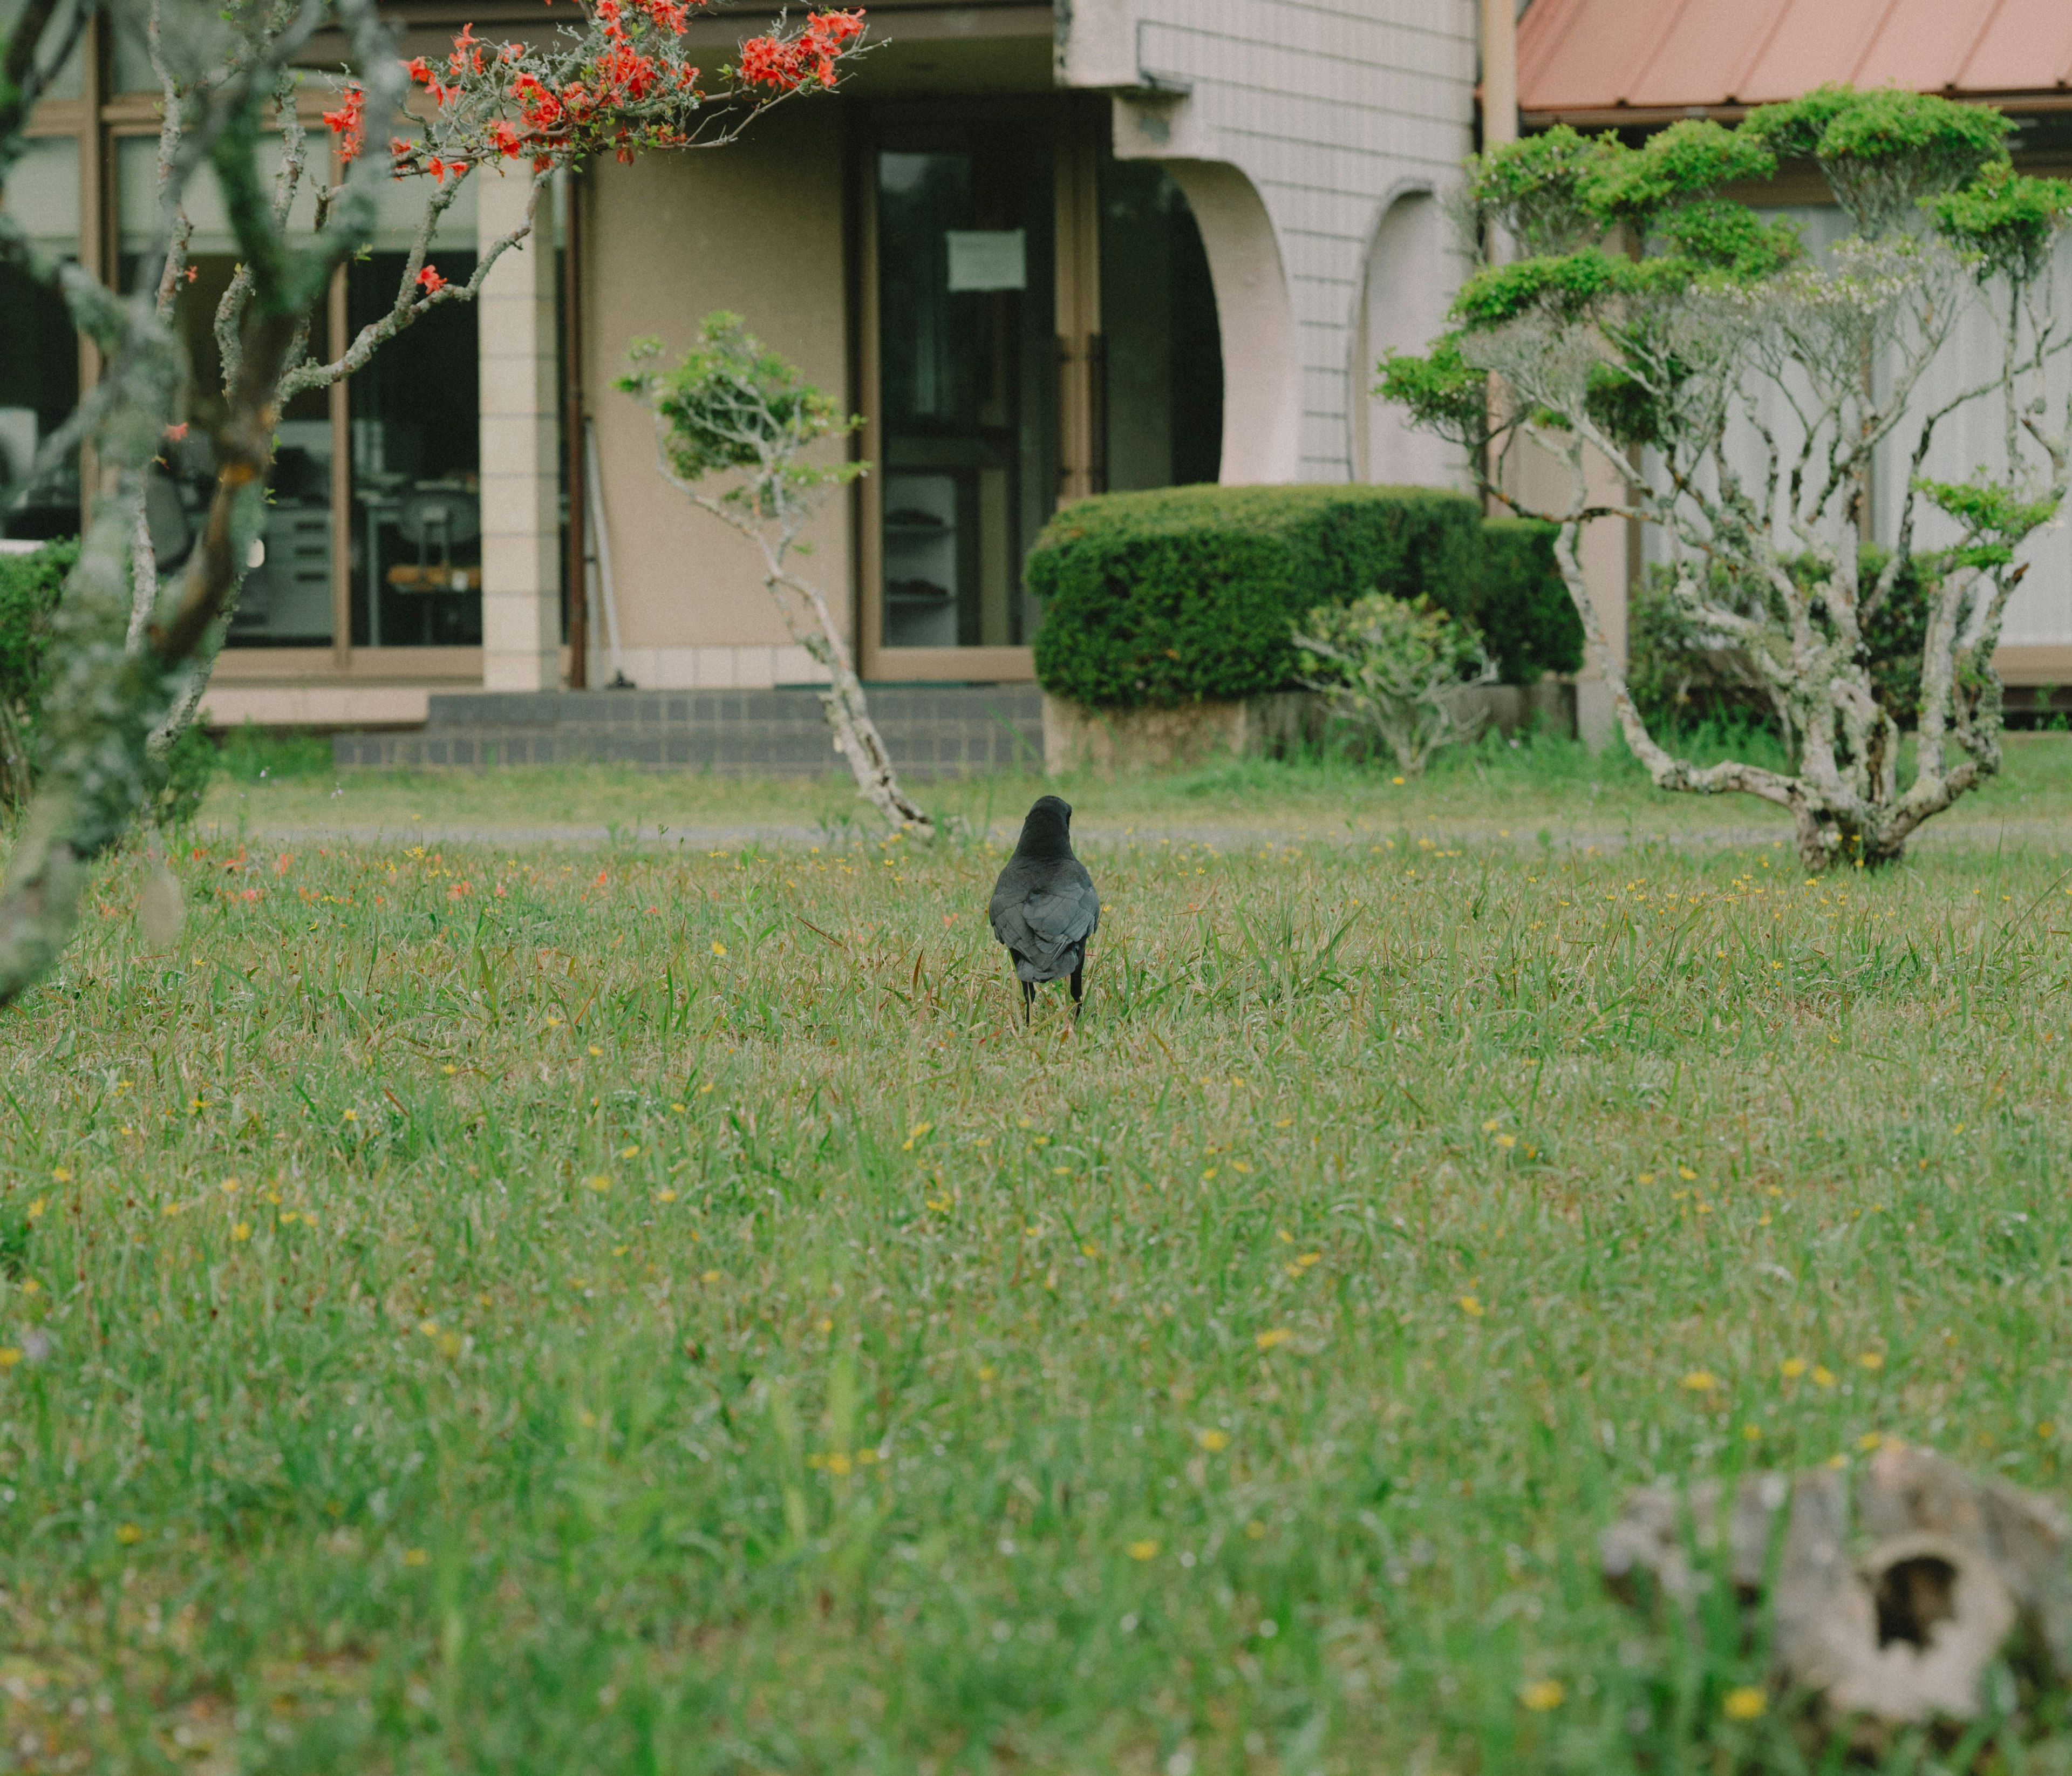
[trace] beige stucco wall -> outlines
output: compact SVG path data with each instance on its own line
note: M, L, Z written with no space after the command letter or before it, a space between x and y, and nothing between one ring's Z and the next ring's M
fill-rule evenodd
M605 159L591 173L584 220L584 379L588 407L595 421L621 635L629 676L643 687L796 682L811 676L763 587L758 553L664 482L656 467L652 430L644 410L612 386L635 338L659 336L676 356L694 341L701 317L722 308L741 314L759 338L800 365L812 381L850 405L841 122L836 107L799 104L758 121L740 142L717 150L647 156L630 166ZM846 619L851 603L852 549L848 495L830 495L811 533L814 552L806 564ZM594 684L610 677L601 622L593 639Z

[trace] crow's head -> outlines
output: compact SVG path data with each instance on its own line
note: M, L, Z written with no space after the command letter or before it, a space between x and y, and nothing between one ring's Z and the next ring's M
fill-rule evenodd
M1017 851L1022 855L1039 857L1071 856L1069 824L1072 810L1071 805L1058 796L1047 795L1036 800L1026 819Z

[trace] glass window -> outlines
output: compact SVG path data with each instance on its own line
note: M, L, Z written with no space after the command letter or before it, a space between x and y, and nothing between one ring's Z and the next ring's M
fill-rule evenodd
M327 397L314 391L290 401L279 421L261 561L246 575L227 642L231 647L329 647L333 639L331 493L332 435ZM216 181L204 171L189 182L183 208L194 227L189 245L190 281L177 292L174 316L191 374L175 421L187 424L187 435L170 442L147 487L147 516L161 573L177 572L191 553L214 492L216 466L212 439L224 416L223 377L213 322L236 265L235 243ZM157 269L145 259L156 242L157 137L121 137L115 145L120 279L125 290ZM291 216L290 229L306 232L314 215L314 198L305 194ZM326 306L319 302L311 314L313 343L320 351L328 343ZM269 178L280 156L277 143L267 150ZM327 152L321 141L312 142L319 157Z
M1022 584L1021 563L1056 496L1053 150L1046 123L992 121L887 130L877 162L883 582L882 640L885 648L1026 645L1038 615Z
M386 343L349 383L352 450L352 639L354 646L479 645L482 638L479 342L478 307L472 302L442 304ZM347 336L393 308L410 246L432 188L426 180L405 180L388 187L372 252L350 266L347 276ZM449 282L464 282L476 267L476 224L471 182L442 220L430 261Z
M1157 162L1117 160L1104 155L1100 240L1101 319L1106 389L1107 486L1112 491L1133 491L1219 479L1223 430L1223 365L1215 293L1199 231L1180 187Z
M76 332L60 297L18 269L0 265L0 449L10 481L27 471L43 440L75 411L79 393L79 350ZM7 177L3 201L10 216L23 224L39 250L68 257L76 253L79 205L79 150L72 137L31 139ZM29 487L18 489L0 518L0 532L14 538L43 539L78 533L80 500L78 458L74 453Z
M151 65L146 30L146 14L142 8L117 7L109 11L109 91L118 94L146 92L156 96L161 90L161 81ZM176 76L179 70L179 60L173 59Z

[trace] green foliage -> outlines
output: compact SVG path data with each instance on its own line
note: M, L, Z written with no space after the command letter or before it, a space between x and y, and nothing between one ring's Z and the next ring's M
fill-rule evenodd
M1614 363L1601 362L1591 366L1585 404L1587 416L1616 443L1628 446L1651 446L1661 442L1664 436L1659 399L1655 391Z
M1636 267L1592 246L1557 257L1537 257L1481 266L1462 286L1453 299L1450 312L1467 327L1478 330L1494 327L1542 310L1567 323L1581 319L1612 296L1633 287Z
M1460 352L1461 334L1447 333L1434 341L1426 356L1392 351L1380 361L1374 392L1409 410L1416 421L1449 438L1466 442L1478 437L1486 430L1489 393L1488 373L1470 364Z
M1959 250L1975 257L1976 273L1982 282L1996 275L2025 282L2040 277L2047 265L2054 240L2072 213L2072 183L2021 175L2003 162L1988 166L1968 187L1928 198L1924 204L1938 231Z
M1874 237L1906 220L1922 200L1962 187L1988 167L2007 160L2006 138L2015 125L1995 109L1888 88L1862 92L1828 84L1793 101L1755 109L1741 128L1770 146L1780 158L1813 158L1860 233Z
M1493 584L1528 604L1529 614L1486 622L1482 520L1473 500L1437 489L1337 487L1184 487L1098 497L1069 506L1048 524L1027 561L1028 586L1045 603L1045 619L1034 641L1037 676L1047 689L1090 707L1171 707L1201 700L1234 700L1290 687L1297 676L1291 630L1301 615L1321 603L1346 604L1375 590L1431 604L1470 624L1502 629L1500 657L1522 679L1558 662L1537 650L1560 648L1565 633L1548 612L1545 581L1527 591L1539 555L1506 538L1503 571Z
M51 622L67 577L78 558L77 541L68 540L48 544L31 553L0 555L0 805L19 806L31 790L41 702L47 683Z
M1958 565L1981 569L2004 568L2012 561L2014 551L2028 536L2054 517L2062 500L2055 491L2027 499L2013 488L1981 471L1976 479L1944 483L1922 478L1915 483L1930 502L1959 523L1968 540L1952 553Z
M1472 738L1471 725L1461 719L1449 694L1464 684L1486 681L1494 676L1494 665L1472 627L1455 621L1422 598L1410 602L1377 591L1346 604L1321 605L1307 612L1294 640L1305 687L1322 695L1330 709L1369 742L1379 742L1408 775L1420 775L1433 753L1450 742Z
M29 1205L16 1195L0 1199L0 1275L11 1282L20 1280L25 1275L34 1232L34 1223L28 1212Z
M664 448L670 471L684 482L695 483L716 473L739 472L743 479L730 493L752 504L765 504L787 492L847 482L864 471L859 462L815 465L800 460L802 453L822 438L848 436L864 423L804 378L802 371L749 333L741 317L720 310L702 322L699 343L673 371L641 368L659 360L664 347L653 338L635 342L630 356L635 368L615 384L649 405L664 423Z
M1827 130L1836 118L1857 105L1861 95L1850 87L1828 82L1793 100L1758 107L1746 114L1740 130L1764 143L1779 162L1813 159L1817 156Z
M1930 619L1944 564L1934 558L1916 556L1902 563L1886 596L1859 623L1869 665L1873 691L1881 705L1902 730L1913 730L1918 724L1921 699L1923 660ZM1859 585L1867 589L1877 583L1889 559L1889 551L1873 544L1861 549L1859 562Z
M220 760L215 742L197 723L183 729L162 758L151 758L147 763L146 805L153 822L162 828L180 828L191 824L199 811L208 787L219 771Z
M1689 204L1670 211L1659 220L1656 232L1671 254L1707 271L1720 273L1737 282L1752 282L1772 274L1803 257L1804 250L1797 226L1787 218L1766 223L1746 205L1715 199Z
M334 753L328 739L299 730L279 730L261 728L248 720L224 736L219 748L221 771L231 779L247 784L329 778L334 772Z
M1557 526L1536 520L1498 517L1482 525L1481 578L1471 612L1503 683L1530 684L1546 672L1572 672L1584 663L1585 639L1581 622L1561 577L1553 552Z
M0 697L32 708L39 699L47 680L47 660L50 643L50 616L57 606L64 581L78 557L76 539L48 543L33 553L0 554Z
M1667 574L1658 567L1634 587L1627 610L1627 683L1643 721L1659 738L1671 731L1688 731L1707 725L1724 730L1757 729L1782 738L1781 718L1747 656L1727 638L1706 631L1670 590Z
M1479 216L1502 228L1527 257L1563 256L1594 241L1604 232L1605 218L1593 196L1604 168L1626 151L1612 134L1585 138L1564 124L1552 128L1506 143L1494 145L1466 163L1468 198Z
M1788 740L1776 703L1745 650L1729 636L1707 631L1671 593L1667 571L1657 569L1634 590L1628 612L1628 682L1643 720L1658 736L1710 726L1719 731L1761 730L1782 743ZM1928 623L1939 580L1938 561L1914 557L1901 565L1887 595L1859 620L1874 697L1903 730L1917 726ZM1708 592L1711 602L1751 615L1778 615L1774 599L1737 590L1716 579ZM1858 561L1859 600L1867 600L1889 560L1889 551L1874 545L1863 547ZM1806 558L1792 564L1795 579L1810 589L1821 576L1818 564ZM1811 618L1823 636L1833 634L1825 605L1815 599Z
M1602 155L1584 187L1585 201L1603 223L1624 223L1644 235L1658 218L1681 208L1712 199L1720 187L1731 182L1770 178L1776 171L1776 156L1761 138L1708 121L1685 118L1655 134L1638 150L1620 147Z

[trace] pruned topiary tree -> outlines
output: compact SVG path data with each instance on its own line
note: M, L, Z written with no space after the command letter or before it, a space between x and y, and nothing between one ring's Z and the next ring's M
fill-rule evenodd
M1490 496L1557 525L1556 555L1628 746L1664 789L1748 792L1790 810L1809 867L1897 859L1913 831L2000 768L2000 691L1992 658L2025 543L2065 500L2072 405L2045 381L2072 337L2051 278L2053 248L2072 210L2072 186L2013 171L1999 113L1926 96L1831 88L1753 111L1737 128L1686 120L1634 148L1561 128L1493 149L1467 164L1468 232L1514 245L1508 262L1485 256L1453 302L1453 327L1421 356L1391 355L1377 389L1467 449ZM1669 596L1693 629L1736 646L1797 748L1790 772L1732 760L1701 767L1667 750L1638 709L1582 572L1577 547L1584 527L1601 517L1637 520L1663 539ZM1849 226L1823 253L1723 190L1770 177L1787 160L1817 165ZM1897 590L1930 587L1914 709L1895 709L1869 639ZM1922 468L1955 414L1981 401L1999 408L1996 458L1960 481L1930 479ZM1958 329L1977 310L1990 316L1998 351L1985 373L1967 375ZM1553 495L1529 500L1516 453L1527 440L1556 467ZM1898 468L1899 497L1872 523L1868 491L1876 462ZM1901 734L1910 713L1918 738L1905 759Z
M754 545L763 560L765 583L792 639L828 676L820 696L836 747L849 765L861 794L894 828L932 839L934 821L903 789L869 709L847 641L822 587L804 575L796 559L812 553L805 532L822 494L862 476L869 465L856 459L817 460L809 454L821 441L848 438L863 423L748 331L740 316L719 311L704 319L697 344L674 369L659 367L664 347L658 339L636 341L631 355L633 368L617 384L648 408L653 417L659 469L672 485Z

